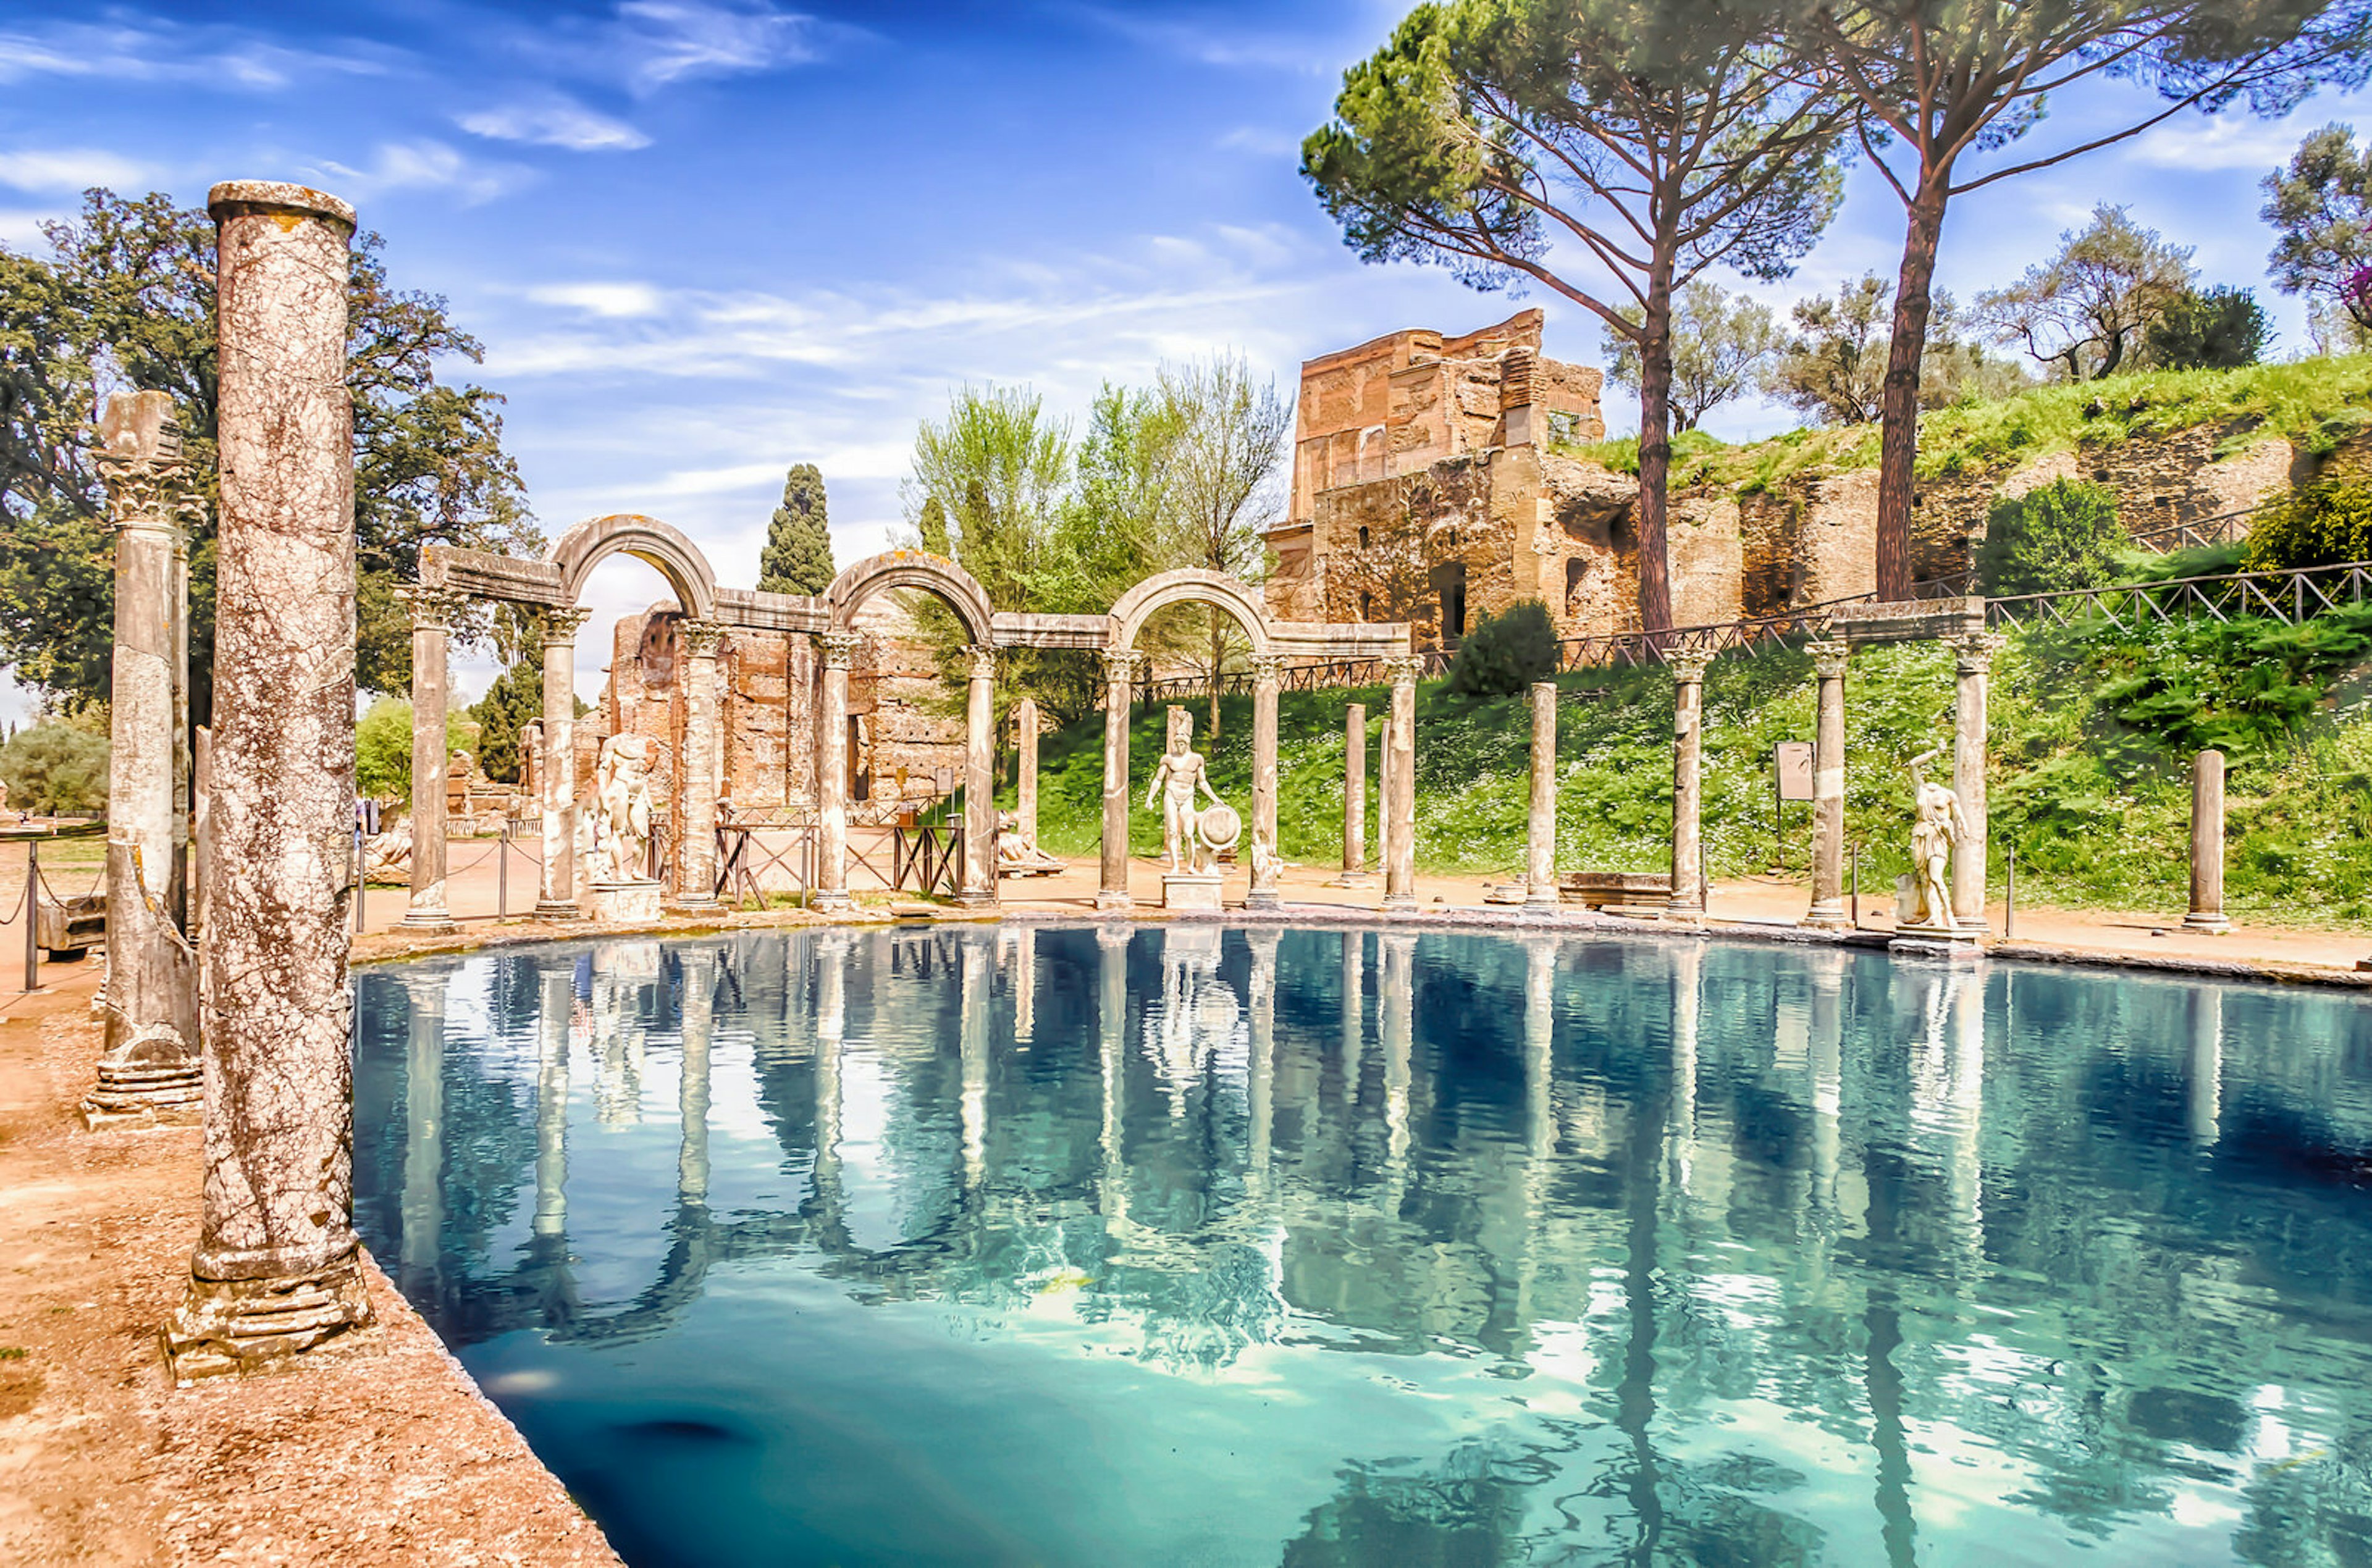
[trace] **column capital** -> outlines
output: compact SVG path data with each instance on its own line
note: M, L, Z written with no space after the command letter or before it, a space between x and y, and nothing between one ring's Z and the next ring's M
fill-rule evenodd
M1421 656L1413 654L1389 656L1380 660L1388 682L1395 686L1414 684L1423 673L1424 662Z
M450 631L454 615L468 600L467 596L446 587L414 584L396 590L396 598L409 609L413 629L416 631Z
M1666 663L1677 681L1682 684L1701 684L1714 657L1711 649L1692 648L1674 648L1666 654Z
M827 632L818 634L817 641L820 647L824 668L845 671L851 668L862 640L861 634L850 632Z
M684 617L677 622L677 631L688 656L693 658L712 658L716 656L727 629L722 622Z
M1991 633L1974 633L1950 641L1956 655L1958 672L1962 675L1982 674L1989 670L1993 658L2006 644L2006 638L1999 634Z
M962 649L967 664L968 679L974 681L994 680L996 673L996 650L992 645L966 645Z
M1256 684L1277 684L1281 681L1289 661L1283 656L1274 654L1260 654L1252 656L1250 662L1251 674Z
M102 451L95 461L109 498L110 527L118 531L142 529L180 533L203 519L203 506L186 463L181 459L177 434L169 450L134 456Z
M542 640L546 647L573 645L578 632L591 614L590 608L572 607L546 607L542 613L543 629Z
M1133 649L1107 649L1101 655L1105 677L1108 683L1116 685L1133 682L1143 656Z
M1842 638L1821 638L1806 643L1806 652L1811 656L1817 674L1823 679L1839 679L1845 675L1851 645Z

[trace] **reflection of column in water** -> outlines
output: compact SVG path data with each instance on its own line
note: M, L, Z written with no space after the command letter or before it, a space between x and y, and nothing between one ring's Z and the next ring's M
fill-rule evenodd
M2200 986L2193 991L2191 999L2192 1039L2189 1066L2188 1119L2191 1136L2199 1144L2214 1144L2220 1137L2220 1083L2223 1049L2222 992L2218 987Z
M828 1211L837 1204L843 1100L842 1061L845 1025L845 971L850 954L850 939L845 933L834 930L820 937L815 944L817 1004L816 1016L816 1158L814 1181Z
M1699 942L1684 939L1673 952L1671 1053L1671 1113L1667 1122L1668 1155L1671 1179L1683 1198L1690 1196L1697 1145L1696 1110L1703 950Z
M645 1042L638 1002L645 987L657 981L660 971L660 945L655 941L621 941L595 949L592 981L592 1014L594 1018L597 1120L605 1127L639 1124L642 1109L640 1097Z
M1527 1140L1531 1154L1543 1156L1554 1153L1556 1130L1552 1093L1554 991L1558 949L1553 940L1535 937L1528 949L1524 1045L1526 1075Z
M1838 1220L1838 1185L1841 1153L1841 1067L1843 1024L1843 982L1847 956L1836 950L1816 950L1805 955L1810 987L1808 1052L1812 1115L1812 1198L1823 1235L1833 1233Z
M1126 1033L1126 958L1133 933L1125 926L1103 924L1097 929L1101 1080L1099 1208L1109 1231L1115 1235L1126 1225L1127 1197L1123 1163L1125 1037Z
M971 937L963 942L960 954L960 1047L962 1088L960 1105L965 1186L976 1186L983 1177L985 1142L985 1106L989 1068L991 986L989 976L990 947L986 938Z
M1014 1001L1014 1038L1019 1046L1026 1047L1033 1042L1037 960L1035 927L1025 923L1010 929L1014 955L1005 965Z
M536 1199L532 1230L536 1237L558 1239L565 1231L566 1138L570 1078L569 1066L572 972L565 969L547 969L540 974L540 1056L536 1107Z
M1248 1077L1249 1121L1248 1163L1254 1180L1263 1182L1270 1164L1273 1112L1273 1022L1276 955L1281 936L1275 930L1258 929L1247 934L1251 960L1250 983L1250 1055Z
M1365 992L1366 971L1366 935L1358 931L1344 931L1341 936L1341 998L1343 1042L1342 1086L1344 1101L1355 1105L1359 1096L1366 1020Z
M1157 1061L1168 1093L1172 1119L1183 1118L1188 1089L1200 1083L1210 1050L1231 1039L1240 1020L1239 1005L1231 988L1215 975L1223 935L1216 925L1174 925L1162 932L1163 983Z
M1949 1188L1952 1210L1971 1265L1982 1264L1982 1119L1984 1034L1983 982L1981 977L1956 967L1945 981L1949 1067L1948 1085L1952 1108Z
M443 1216L442 1184L442 1065L445 1043L444 1020L448 973L441 971L406 976L409 1031L406 1082L406 1142L401 1203L401 1241L400 1261L402 1288L408 1295L435 1285Z
M707 1119L710 1096L710 1054L715 980L715 953L708 948L689 948L681 952L682 996L680 1016L682 1053L680 1080L680 1127L678 1190L679 1204L705 1204L709 1177Z
M1405 1180L1405 1161L1410 1143L1410 1090L1413 1041L1413 956L1417 938L1412 934L1379 933L1382 961L1379 981L1379 1020L1384 1069L1388 1181L1393 1191L1389 1213L1398 1211L1398 1187Z

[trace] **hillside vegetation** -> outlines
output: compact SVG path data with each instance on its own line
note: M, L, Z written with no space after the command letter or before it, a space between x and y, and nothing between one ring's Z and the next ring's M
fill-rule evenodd
M2190 757L2200 747L2219 746L2230 757L2227 908L2341 923L2372 917L2372 609L2344 610L2299 628L2245 619L2157 628L2144 636L2061 631L2011 635L1993 681L1992 877L1998 893L2008 845L2017 844L2021 900L2180 912L2186 899ZM1661 670L1601 670L1560 677L1560 868L1659 870L1669 866L1671 680ZM1425 871L1511 874L1522 865L1529 719L1526 700L1462 698L1432 682L1418 691L1417 861ZM1791 648L1717 660L1707 678L1703 822L1709 871L1717 878L1763 871L1774 862L1772 747L1812 736L1815 694L1808 657ZM1950 738L1954 656L1941 645L1913 645L1858 651L1848 681L1848 839L1861 846L1864 889L1887 889L1907 864L1911 784L1902 760ZM1378 819L1371 761L1388 692L1285 693L1280 703L1280 835L1285 857L1299 864L1340 864L1344 703L1368 705L1370 860ZM1101 720L1050 736L1041 751L1041 838L1054 854L1092 856L1100 827ZM1219 794L1250 809L1250 699L1226 703L1222 739L1207 750ZM1165 724L1159 709L1142 710L1133 731L1132 849L1158 851L1158 819L1141 806ZM1790 805L1785 825L1786 864L1800 869L1808 855L1808 807Z

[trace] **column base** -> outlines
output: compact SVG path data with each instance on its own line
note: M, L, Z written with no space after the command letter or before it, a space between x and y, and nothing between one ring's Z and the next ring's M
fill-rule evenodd
M1282 910L1283 900L1277 889L1273 888L1254 888L1248 891L1243 908L1250 910Z
M1330 879L1323 885L1330 888L1345 889L1362 889L1373 886L1374 880L1373 875L1363 870L1346 870L1334 878Z
M574 900L549 901L540 900L532 908L533 918L553 921L574 921L584 918L577 905Z
M1133 897L1129 892L1110 889L1099 889L1095 900L1095 909L1100 912L1123 913L1132 912L1134 906Z
M398 923L398 928L405 931L426 934L450 934L458 932L459 926L455 917L446 909L415 907L408 910Z
M202 1120L203 1094L201 1059L170 1026L154 1025L140 1029L98 1063L95 1088L77 1108L87 1131L114 1127L143 1127Z
M676 899L666 900L665 907L668 912L698 915L720 913L727 908L721 900L712 896L704 899Z
M820 890L812 895L808 908L813 912L828 914L843 914L853 912L856 906L853 897L844 890L833 891Z
M1801 927L1818 930L1850 930L1854 928L1854 922L1845 905L1840 901L1815 901L1808 913L1799 923Z
M2194 912L2185 916L2181 925L2182 929L2199 934L2215 935L2229 934L2231 923L2220 912Z
M1420 907L1413 894L1388 894L1381 901L1380 908L1387 912L1413 912Z
M284 1368L293 1357L371 1323L371 1309L358 1259L352 1257L303 1274L224 1281L192 1277L183 1305L160 1334L170 1376L181 1387L210 1376L251 1375Z
M974 908L991 907L998 902L997 895L992 891L977 889L963 889L955 894L953 900L959 907Z

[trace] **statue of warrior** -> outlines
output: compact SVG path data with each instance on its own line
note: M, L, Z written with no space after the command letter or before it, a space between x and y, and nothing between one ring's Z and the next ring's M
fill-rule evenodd
M1192 749L1192 717L1181 710L1175 708L1167 752L1160 760L1147 791L1145 807L1152 810L1157 796L1163 811L1165 850L1171 873L1201 872L1201 846L1194 829L1198 790L1215 805L1222 803L1208 782L1203 757Z
M1917 893L1916 912L1911 924L1948 930L1955 925L1948 870L1954 849L1967 836L1967 823L1955 790L1925 779L1923 765L1944 749L1939 746L1913 759L1908 765L1914 782L1916 819L1911 834L1914 885Z

